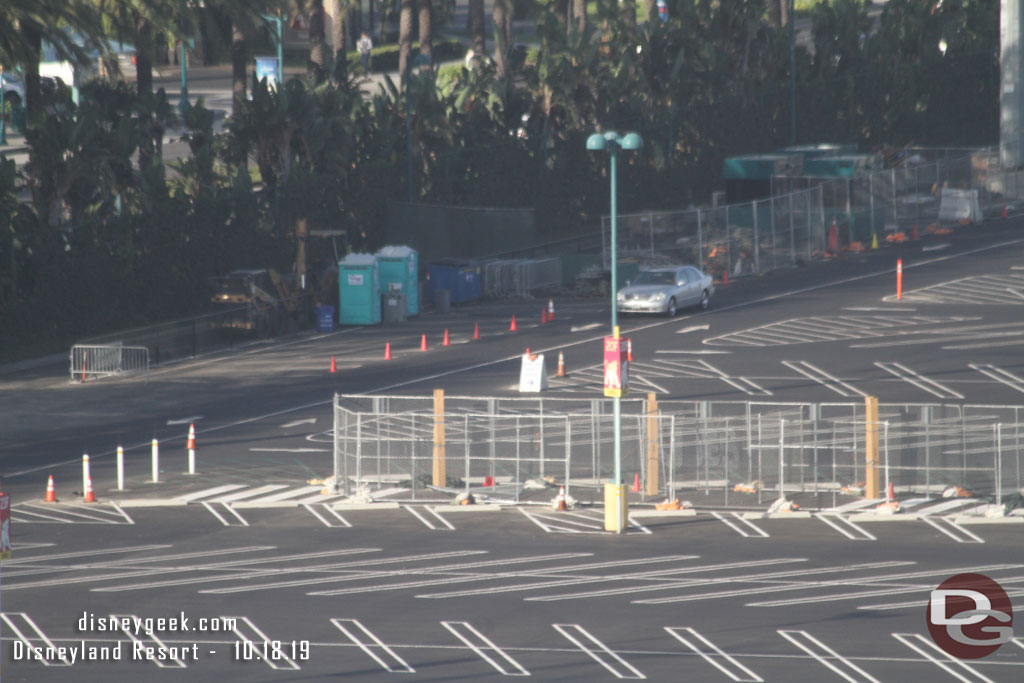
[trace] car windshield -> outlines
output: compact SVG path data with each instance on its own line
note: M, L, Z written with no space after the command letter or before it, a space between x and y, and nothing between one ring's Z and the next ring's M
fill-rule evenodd
M674 271L641 271L632 282L633 285L670 285L675 283L675 275Z

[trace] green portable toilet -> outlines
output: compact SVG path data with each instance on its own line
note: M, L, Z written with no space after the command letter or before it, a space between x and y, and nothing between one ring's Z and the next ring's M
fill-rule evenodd
M379 324L381 320L381 299L379 266L376 256L369 254L349 254L338 265L339 283L339 324Z
M418 291L418 255L415 250L407 246L384 246L376 254L379 265L382 291L400 291L405 295L406 309L406 316L412 316L418 314L419 310Z

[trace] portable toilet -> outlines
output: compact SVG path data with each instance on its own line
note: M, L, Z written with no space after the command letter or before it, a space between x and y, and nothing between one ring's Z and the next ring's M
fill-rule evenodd
M349 254L339 264L338 270L339 288L339 324L379 324L381 320L380 270L376 256L369 254Z
M406 316L412 316L419 313L418 283L418 255L415 250L407 246L384 246L376 254L379 265L382 291L399 291L405 295Z

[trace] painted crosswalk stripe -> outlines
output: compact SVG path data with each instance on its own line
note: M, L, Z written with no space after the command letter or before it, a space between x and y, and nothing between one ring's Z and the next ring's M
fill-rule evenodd
M907 382L939 398L951 398L964 399L963 395L935 381L928 378L897 362L875 362L874 365Z
M835 507L826 509L825 512L832 513L847 513L874 506L885 501L885 499L878 498L880 499L865 499L857 500Z
M797 647L806 652L826 667L850 683L880 683L877 679L869 674L852 662L842 656L806 631L784 630L778 630L777 632Z
M311 485L295 489L289 489L285 491L267 496L245 501L248 503L267 503L284 501L293 498L322 490L324 488L319 485Z
M922 516L934 515L948 512L973 504L977 504L982 501L972 498L957 498L952 500L946 500L936 504L916 510L916 513Z
M981 365L971 363L969 367L979 372L1020 392L1024 393L1024 379L1013 374L1006 370L990 364Z
M162 640L153 633L144 633L145 639L139 638L130 628L126 628L123 620L127 620L130 624L133 621L138 621L137 615L123 615L111 615L114 619L121 620L121 629L129 638L134 643L140 643L143 648L166 648L167 646ZM180 658L175 658L165 661L163 659L154 657L150 660L160 668L186 668L187 665Z
M867 396L864 392L835 377L824 370L804 361L782 361L782 364L844 397Z
M961 660L952 657L939 648L929 640L918 634L904 633L893 633L892 636L900 642L937 666L941 668L955 678L965 683L996 683ZM953 665L959 667L960 671L954 669Z
M342 523L340 525L335 525L315 510L313 504L303 503L302 506L319 520L326 526L330 528L335 528L338 526L342 526L350 529L353 525L350 523L329 505L319 503L318 507L321 507L327 515L331 515Z
M288 484L270 484L255 488L220 496L210 501L211 502L227 504L240 500L248 498L252 498L288 487Z
M928 524L939 531L960 543L985 543L984 539L978 536L967 529L946 518L938 518L927 516L921 518Z
M667 632L735 682L761 683L764 679L723 651L716 645L691 627L664 627ZM689 638L699 642L704 648L694 644ZM680 632L686 632L685 636Z
M865 540L874 541L878 539L863 528L855 524L841 515L836 514L816 513L812 516L818 519L825 523L851 540Z
M442 621L442 625L501 674L509 676L530 676L529 672L514 659L496 645L484 635L467 622L454 622ZM511 666L512 670L508 669L488 653L492 653L497 657L504 660L505 664Z
M645 675L631 665L599 640L577 624L552 624L555 629L586 654L618 678L623 679L646 679ZM593 649L583 642L581 642L581 638L589 641Z
M48 651L57 653L58 657L56 661L46 658L41 658L37 660L45 666L71 666L72 662L67 659L50 639L25 612L17 612L9 613L5 612L0 614L3 622L7 623L17 638L28 647L41 647L45 655L47 648L53 648ZM35 635L28 635L25 631L31 631ZM21 626L25 627L24 631Z
M741 516L740 514L735 512L729 513L729 518L721 513L712 511L712 515L724 523L745 538L768 538L769 534ZM743 525L754 531L753 535L744 529Z
M175 500L187 503L225 493L247 487L245 484L228 484L191 493L176 497Z
M248 617L241 616L239 617L221 617L221 619L236 625L233 631L238 637L250 645L252 653L264 661L267 665L276 670L297 670L301 668L295 661L290 658L286 650L266 651L264 646L275 641L262 632ZM249 634L257 636L254 639Z
M233 526L232 522L231 522L216 511L211 502L203 501L202 500L201 505L214 515L224 526ZM243 518L236 510L226 503L221 503L222 507L239 521L241 526L249 526L248 521Z
M349 619L332 618L331 622L350 640L386 671L390 673L416 673L414 669L402 658L357 620ZM366 639L360 638L358 634L353 632L349 627L358 630ZM378 655L375 649L387 656L389 661Z
M408 505L405 505L401 507L410 513L431 530L440 530L431 521L421 514L412 506ZM449 530L454 530L454 527L448 524Z

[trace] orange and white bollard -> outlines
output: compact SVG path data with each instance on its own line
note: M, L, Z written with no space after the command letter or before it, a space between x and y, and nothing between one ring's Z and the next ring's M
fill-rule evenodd
M897 262L897 300L902 300L902 259L898 259Z
M90 469L90 459L87 454L83 454L82 458L83 478L83 488L84 502L96 502L92 491Z
M152 480L153 483L159 483L159 446L157 438L153 438L151 446L151 458Z
M555 311L554 306L553 299L549 299L548 306L547 314L547 318L548 322L553 322L555 319Z
M190 424L187 442L188 460L188 474L195 474L196 456L196 438L195 434L194 423Z
M627 362L633 362L633 358L631 342L631 338L627 338Z

